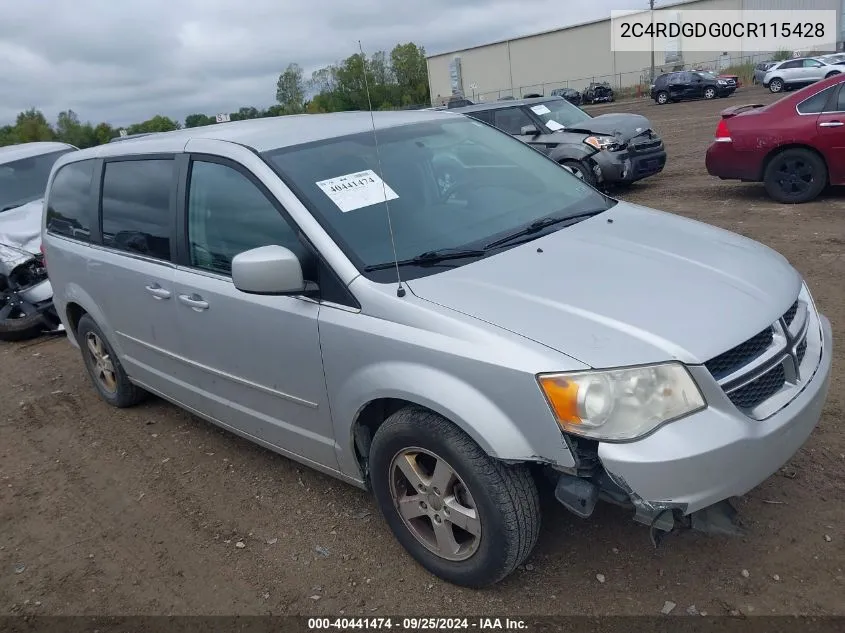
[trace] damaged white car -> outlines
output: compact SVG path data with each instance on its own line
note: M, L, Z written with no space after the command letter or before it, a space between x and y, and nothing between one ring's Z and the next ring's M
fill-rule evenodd
M0 340L12 341L36 337L46 331L62 330L61 323L53 308L52 291L40 249L41 245L40 226L44 193L52 166L59 157L77 149L69 144L50 142L32 142L0 148Z

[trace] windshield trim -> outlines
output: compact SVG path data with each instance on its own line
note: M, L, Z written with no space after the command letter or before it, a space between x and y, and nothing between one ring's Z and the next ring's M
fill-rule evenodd
M272 160L273 156L289 153L337 141L347 136L356 136L361 133L344 135L275 148L261 152L256 152L259 157L293 194L331 239L360 275L374 282L384 284L396 283L397 279L395 267L372 271L366 270L368 264L359 257L351 246L291 177ZM409 265L403 268L414 273L402 272L402 280L409 280L428 276L473 263L479 259L474 258L467 261L457 260L455 264L425 265L419 266ZM523 242L499 247L483 258L494 257L507 250L521 246ZM480 122L515 143L526 146L522 141L484 122ZM596 189L595 193L605 200L609 208L615 205L618 201ZM542 152L536 152L543 158L551 162L565 173L565 168ZM413 122L395 126L395 128L407 127L419 123ZM552 230L543 233L547 234L559 230L554 227L548 227ZM486 236L485 241L497 236ZM295 221L300 232L303 232ZM555 215L558 211L548 215Z

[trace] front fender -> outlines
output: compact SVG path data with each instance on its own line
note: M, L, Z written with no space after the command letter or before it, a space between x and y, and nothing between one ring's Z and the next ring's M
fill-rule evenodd
M558 461L564 465L572 464L573 460L562 436L558 447L546 446L548 454L542 458L532 449L529 441L514 421L483 393L468 383L455 376L434 368L405 362L386 362L364 368L346 379L335 393L332 403L333 416L340 421L355 421L368 403L381 398L395 398L421 405L447 418L469 435L485 452L498 459L514 461ZM346 436L347 447L340 447L339 461L344 472L358 475L358 466L353 449L355 422L344 429L336 428L338 438Z
M595 149L584 144L562 143L554 148L548 155L552 159L558 162L565 160L577 160L581 161L587 159L597 152Z

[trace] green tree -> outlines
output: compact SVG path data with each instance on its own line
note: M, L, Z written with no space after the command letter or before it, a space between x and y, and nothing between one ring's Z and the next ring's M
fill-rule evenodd
M305 93L305 89L301 67L295 63L291 63L279 77L277 83L276 98L278 103L283 106L287 114L294 114L304 112Z
M430 102L430 96L425 49L411 42L404 44L399 44L392 50L390 55L392 70L403 96L411 96L411 103L420 104Z
M117 137L120 134L109 124L101 121L94 129L94 135L97 145L108 143L113 138Z
M152 118L144 122L130 125L126 128L128 134L149 133L172 131L180 128L179 123L169 118L162 115L157 115Z
M186 117L185 122L185 128L191 128L205 126L213 124L216 122L216 118L203 114L191 114Z
M79 148L85 148L95 146L98 142L94 127L89 123L81 123L76 113L72 110L68 110L60 113L57 120L55 132L57 140L73 145Z
M55 135L52 129L41 111L32 108L18 114L14 128L13 134L14 142L19 143L42 141L50 141L54 139Z

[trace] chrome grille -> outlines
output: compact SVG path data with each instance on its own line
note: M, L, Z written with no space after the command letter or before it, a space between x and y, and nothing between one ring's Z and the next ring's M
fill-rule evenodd
M765 352L772 343L774 335L773 328L769 327L750 339L705 363L705 366L717 380L729 375L747 364Z
M717 381L731 402L746 415L754 419L763 419L792 398L787 392L801 381L801 366L808 349L807 337L810 321L809 305L799 298L789 308L778 321L753 337L706 362L705 367Z

